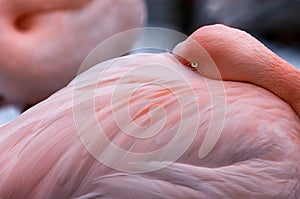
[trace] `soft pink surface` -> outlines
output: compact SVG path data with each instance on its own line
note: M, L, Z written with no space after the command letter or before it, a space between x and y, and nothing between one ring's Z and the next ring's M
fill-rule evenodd
M0 0L0 27L1 31L0 40L0 95L7 101L24 105L31 105L44 99L59 89L65 86L74 78L81 63L90 51L98 44L107 38L114 34L133 28L141 27L145 20L145 6L143 0L100 0L52 1L40 1L32 0L28 1L20 0Z
M171 54L138 54L122 58L113 63L99 80L93 98L84 94L94 90L93 80L97 79L103 70L103 65L99 65L84 73L66 87L24 113L18 118L0 129L0 198L71 198L75 197L90 198L97 196L101 198L263 198L299 198L300 127L298 118L289 105L270 92L251 84L225 81L226 95L226 118L221 136L213 150L203 159L198 158L199 149L210 124L212 111L219 104L212 104L206 82L210 81L180 64ZM78 137L78 130L85 136L91 135L89 140L100 154L105 154L118 165L125 159L114 158L109 149L101 148L103 141L95 139L92 135L98 132L100 125L112 142L121 148L141 153L155 150L165 145L185 120L180 120L180 115L185 114L187 110L193 110L189 116L199 121L198 126L186 126L184 137L189 140L194 129L198 132L191 145L177 161L161 170L145 173L128 173L109 168L98 161L88 152ZM167 115L164 128L154 137L142 140L136 139L124 134L117 126L111 111L120 111L119 117L129 121L124 111L129 110L135 121L144 127L143 131L137 128L134 133L138 135L147 130L155 129L157 123L149 121L149 107L160 105ZM192 89L182 85L182 79L177 79L167 73L163 74L150 73L152 65L164 67L169 66L188 80ZM150 70L139 70L130 77L131 72L148 63ZM134 91L129 88L144 83L154 83ZM130 108L123 105L125 97L130 91ZM185 97L184 106L180 108L175 97ZM151 161L139 166L153 166L161 164L160 161ZM192 92L196 92L197 110L190 106L194 99ZM176 95L164 88L159 85L170 85ZM95 107L87 106L90 101L95 99ZM74 87L83 93L79 95L74 94ZM219 87L209 89L217 93ZM117 84L124 76L129 77L122 80L122 84ZM95 110L95 114L89 115L89 110ZM119 92L114 94L116 84ZM98 125L92 119L97 117ZM180 147L181 141L174 144ZM114 96L114 105L110 96ZM200 113L196 119L195 113Z

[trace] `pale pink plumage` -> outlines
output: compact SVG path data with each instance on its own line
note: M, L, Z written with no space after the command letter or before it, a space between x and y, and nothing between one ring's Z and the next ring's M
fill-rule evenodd
M97 79L103 68L101 64L80 75L66 87L24 113L14 121L0 128L0 197L7 198L173 198L298 198L300 194L299 174L300 148L300 128L299 119L290 106L272 93L262 88L246 83L225 81L226 103L226 118L222 134L213 150L203 159L198 158L199 149L209 126L213 109L218 104L212 104L205 81L215 82L219 80L210 80L185 67L175 59L172 54L136 54L119 59L111 65L105 75L100 78L94 95L96 115L86 114L95 107L84 106L91 99L85 93L94 89L93 80ZM127 150L145 152L154 150L164 145L177 128L181 125L179 115L190 109L189 104L193 101L193 97L185 101L182 109L176 105L176 96L156 84L141 87L132 93L130 107L131 113L139 124L146 125L144 130L156 128L156 123L149 124L149 107L158 104L163 107L168 115L165 127L158 135L150 139L138 140L131 138L120 131L111 113L113 109L126 111L129 106L122 106L124 102L123 96L131 92L130 87L154 82L169 85L177 93L177 97L193 96L191 91L195 92L199 107L194 111L199 113L199 126L191 126L186 129L185 138L190 138L192 129L197 129L198 133L189 149L175 162L167 167L156 171L145 173L130 173L118 171L103 165L88 152L79 139L77 130L83 130L84 135L92 135L99 130L91 118L96 117L100 125L115 144ZM192 90L183 86L182 79L177 79L168 74L151 74L151 64L160 67L169 66L189 80ZM139 71L138 75L129 76L118 85L119 80L137 67L146 64L149 69ZM137 164L137 168L148 167L163 164L159 160ZM118 165L125 160L114 158L110 150L100 150L100 154L104 153ZM114 104L110 107L115 85L121 86ZM100 143L93 146L101 148L102 141L90 136L90 142ZM83 93L73 98L74 86ZM216 93L220 87L210 88ZM144 133L137 129L135 133L139 134ZM82 122L78 126L78 119Z

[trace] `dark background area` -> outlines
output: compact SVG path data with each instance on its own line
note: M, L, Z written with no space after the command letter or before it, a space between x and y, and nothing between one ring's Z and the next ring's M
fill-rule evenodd
M289 45L300 50L300 0L146 0L148 7L148 12L149 16L148 21L148 26L155 26L164 27L176 30L186 34L190 34L199 27L210 24L220 23L245 30L255 36L268 42L275 42L280 44Z

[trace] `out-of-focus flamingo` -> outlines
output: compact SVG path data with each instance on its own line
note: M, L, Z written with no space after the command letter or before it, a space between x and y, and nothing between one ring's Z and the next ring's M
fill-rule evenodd
M95 0L54 1L14 0L0 0L0 65L0 95L8 102L24 105L32 105L44 99L59 89L67 85L75 76L78 68L83 60L87 55L96 45L112 35L132 28L136 28L143 25L145 18L145 8L143 0L103 0L99 1Z
M298 198L300 194L300 165L300 129L299 118L288 104L272 93L260 87L247 83L228 81L224 82L226 97L226 116L221 136L212 151L202 159L198 158L198 152L211 121L211 114L218 105L212 103L206 82L218 83L220 80L209 80L184 66L169 53L162 54L137 54L124 57L111 62L109 68L105 68L108 62L94 67L79 76L67 86L39 104L28 110L15 120L0 129L0 197L5 198L157 198ZM243 58L245 47L249 44L247 58L239 65L242 71L258 62L253 51L261 53L260 73L264 73L264 68L268 68L268 59L276 59L281 67L287 64L275 56L266 58L270 53L262 46L248 41L253 39L237 30L216 26L202 29L193 35L197 42L212 41L203 45L212 55L224 78L224 74L240 74L236 71L219 64L227 63L234 66L236 58ZM117 166L123 164L132 153L148 153L164 146L183 125L184 138L174 143L175 147L158 157L156 161L142 162L135 166L142 168L163 165L163 156L178 150L186 140L193 139L190 147L172 164L156 171L141 173L132 173L107 167L86 150L92 146L94 151L103 156L105 161L110 160ZM158 105L164 109L165 125L157 135L143 139L137 139L121 131L117 124L116 119L129 122L128 113L132 116L129 124L136 122L142 128L133 128L135 135L139 135L157 128L161 114L148 114L149 110ZM205 53L191 50L186 42L174 48L175 53L186 59L181 61L190 61L199 63L199 67L204 67L202 73L211 77L208 66L201 62L207 58ZM113 143L127 152L120 159L109 146L103 144L106 139L96 139L100 128ZM177 76L161 72L166 68L188 79L189 87ZM82 143L78 135L87 139L86 148ZM218 93L221 88L217 86L209 89ZM184 124L198 119L198 125ZM216 42L223 42L228 45L214 45L214 36ZM213 34L222 28L222 35ZM179 98L184 98L179 106L177 102ZM199 102L199 106L193 106L193 101ZM184 119L179 117L183 115L190 115ZM190 51L187 58L184 50ZM289 69L281 71L289 74ZM221 50L228 47L236 49ZM74 95L74 89L80 93ZM224 55L224 63L222 58L217 56ZM292 88L286 83L287 89ZM194 129L197 133L193 138ZM130 96L129 102L125 96ZM214 54L215 50L221 53ZM96 85L94 80L99 80Z

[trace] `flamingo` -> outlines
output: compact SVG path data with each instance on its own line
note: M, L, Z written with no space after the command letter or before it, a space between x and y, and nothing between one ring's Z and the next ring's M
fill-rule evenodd
M145 20L145 4L143 0L100 0L102 1L90 0L60 1L56 0L50 2L46 1L0 0L0 27L1 31L0 42L0 96L7 102L23 107L32 105L46 98L59 89L65 86L74 78L81 63L86 56L96 45L112 35L133 28L141 27ZM127 46L130 48L130 38Z
M287 63L273 54L249 35L239 30L218 25L200 28L185 41L175 47L173 53L150 54L144 53L125 56L101 63L79 75L64 88L25 112L13 121L0 128L0 198L7 198L300 198L300 164L300 126L296 103L288 97L276 91L284 81L282 74L294 77L295 70ZM204 156L199 157L199 150L205 139L207 131L218 123L222 124L221 134L211 151ZM297 76L292 82L284 84L285 89L297 94L292 84L299 81ZM272 76L268 76L269 63L274 65ZM274 87L260 82L274 81ZM276 78L259 82L260 77L268 78L272 77ZM168 144L163 153L154 154ZM221 78L215 69L214 63L220 72ZM217 100L210 98L215 92ZM193 49L199 44L204 48ZM241 78L251 76L252 80ZM181 132L178 139L175 132ZM194 71L190 66L194 67L199 73ZM277 73L278 67L283 70ZM194 45L192 39L198 43Z
M195 62L201 66L196 68L198 72L207 77L214 79L221 79L225 80L247 82L255 84L264 88L274 93L291 105L300 117L300 105L299 101L300 97L300 72L293 66L275 54L256 39L245 32L231 29L225 25L218 25L212 26L208 26L200 29L191 35L190 39L179 45L174 50L175 54L178 54L177 58L184 64L194 63ZM205 50L206 54L207 58L203 58L203 56L198 56L193 47L197 48L199 51L204 51L198 47L195 47L199 43ZM208 67L211 66L211 61L215 62L216 68ZM252 62L249 64L249 59ZM210 56L212 60L209 59Z

